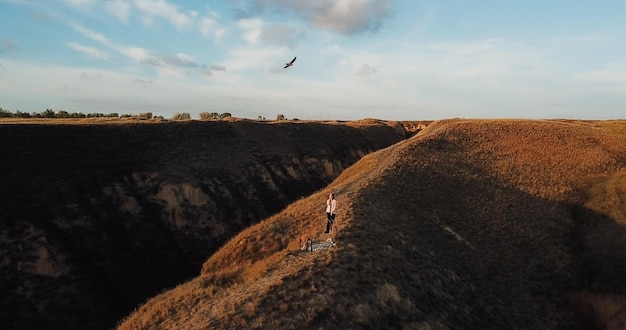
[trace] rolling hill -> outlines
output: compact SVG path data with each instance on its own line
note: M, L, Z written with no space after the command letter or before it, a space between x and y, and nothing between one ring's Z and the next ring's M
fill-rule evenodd
M205 262L200 275L154 297L120 322L118 329L262 329L344 329L348 328L395 329L572 329L621 329L626 325L626 227L626 121L511 120L454 120L435 121L414 137L367 155L344 171L332 183L236 235ZM326 241L324 208L325 196L332 190L339 200L337 246L316 252L300 251L297 239L304 234L318 241Z

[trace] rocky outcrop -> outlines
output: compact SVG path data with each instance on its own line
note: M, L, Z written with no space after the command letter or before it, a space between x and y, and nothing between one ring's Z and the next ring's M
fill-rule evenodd
M0 231L0 314L1 328L78 328L101 329L110 328L146 299L199 273L202 263L231 237L242 229L280 210L288 204L327 185L345 169L364 155L402 140L407 135L401 124L375 122L361 123L267 123L247 121L230 122L167 122L163 123L0 125L0 149L4 155L0 167L0 217L2 224Z

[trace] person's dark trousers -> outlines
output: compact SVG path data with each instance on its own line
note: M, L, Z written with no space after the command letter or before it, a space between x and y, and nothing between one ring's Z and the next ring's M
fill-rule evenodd
M327 225L325 233L329 233L332 225L334 223L335 215L336 214L333 214L327 213Z

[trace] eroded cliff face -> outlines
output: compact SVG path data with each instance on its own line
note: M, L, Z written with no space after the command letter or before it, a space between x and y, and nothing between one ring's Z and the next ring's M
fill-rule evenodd
M377 122L360 125L345 123L289 123L275 124L240 121L236 122L203 122L126 124L34 125L0 125L0 145L4 156L0 166L0 219L3 225L0 230L1 322L4 328L110 328L146 299L199 273L202 262L238 231L278 211L295 200L322 188L364 155L402 140L407 134L401 125Z

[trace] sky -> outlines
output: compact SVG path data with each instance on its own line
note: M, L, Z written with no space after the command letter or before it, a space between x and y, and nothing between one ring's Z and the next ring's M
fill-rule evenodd
M0 108L13 112L41 112L47 109L70 112L136 114L149 112L170 119L175 113L188 113L196 120L202 112L231 113L234 117L275 119L280 113L289 119L346 120L373 118L388 120L431 120L451 118L520 118L625 119L626 111L626 0L581 1L577 0L514 1L510 0L203 0L0 0ZM293 67L282 67L297 55Z

